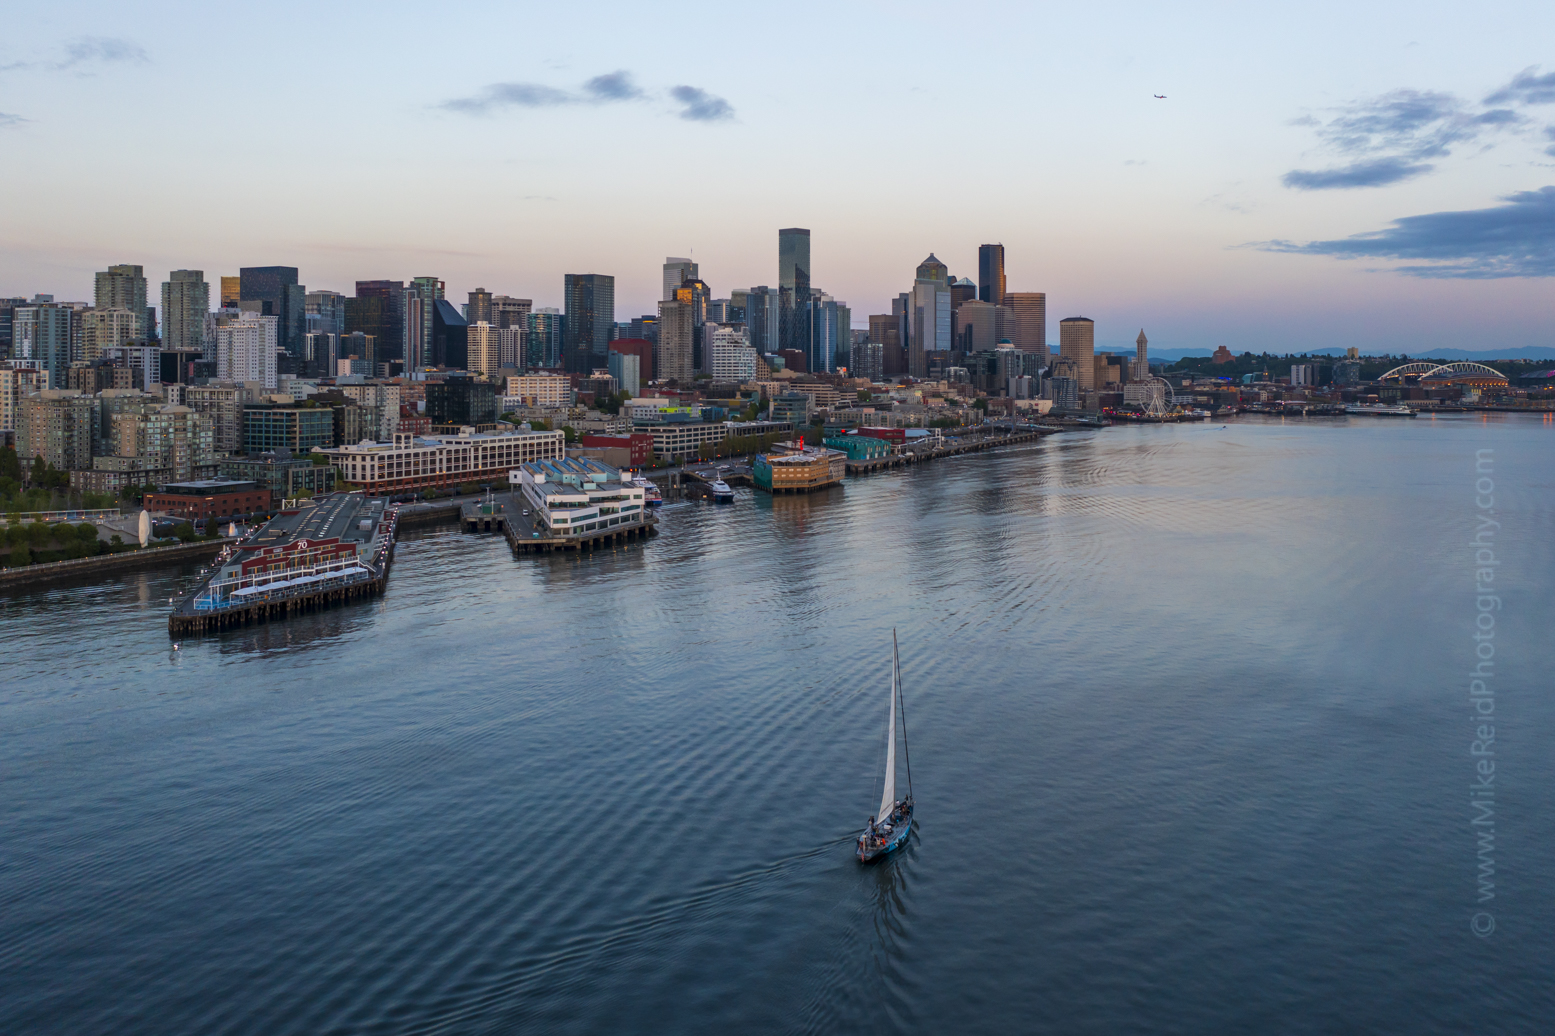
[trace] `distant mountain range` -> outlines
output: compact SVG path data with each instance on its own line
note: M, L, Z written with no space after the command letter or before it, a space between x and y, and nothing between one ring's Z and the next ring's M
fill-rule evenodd
M1547 360L1555 365L1555 346L1549 347L1525 347L1497 350L1476 350L1439 348L1409 353L1412 358L1490 362L1495 359L1520 360ZM1152 346L1149 350L1151 359L1177 360L1191 356L1204 356L1212 354L1214 350L1201 348L1175 349L1158 349ZM1341 346L1301 350L1311 356L1344 356L1347 350ZM1115 356L1125 352L1132 354L1134 350L1112 347ZM1050 347L1055 354L1058 347ZM1242 350L1233 350L1238 356ZM1362 355L1369 355L1363 348Z

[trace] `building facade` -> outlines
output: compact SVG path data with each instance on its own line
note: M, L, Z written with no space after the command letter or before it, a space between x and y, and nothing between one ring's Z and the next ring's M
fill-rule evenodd
M173 270L161 287L162 301L162 341L164 348L208 354L210 345L206 340L207 318L210 311L210 287L200 270Z
M1025 351L1039 354L1045 363L1049 353L1046 336L1045 292L1005 292L1002 305L1012 314L1013 322L1005 328L1013 345Z
M595 366L604 366L607 361L606 355L614 323L614 277L610 275L588 274L565 274L564 279L564 308L566 320L564 336L563 365L568 372L588 374Z
M348 445L324 451L341 472L341 477L370 496L404 493L486 480L499 480L523 462L565 456L565 433L559 432L524 432L416 437L402 432L397 434L392 442Z
M279 349L279 318L253 313L245 313L216 327L216 358L218 379L240 382L256 382L271 390L278 388L277 353Z
M1060 355L1073 363L1080 392L1095 391L1094 368L1094 323L1090 318L1080 317L1064 318L1060 323Z

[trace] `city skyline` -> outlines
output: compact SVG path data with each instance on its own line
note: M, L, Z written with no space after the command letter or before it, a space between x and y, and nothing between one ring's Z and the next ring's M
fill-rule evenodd
M654 313L666 255L691 258L716 296L778 281L771 231L798 225L813 232L812 282L851 304L856 328L911 285L914 265L932 251L958 276L978 280L978 246L1004 243L1008 291L1045 291L1055 312L1089 312L1098 322L1097 348L1127 348L1142 323L1160 346L1291 351L1335 345L1390 352L1548 344L1552 123L1555 119L1555 55L1540 51L1555 15L1525 4L1465 41L1446 18L1400 29L1387 12L1345 10L1343 39L1323 30L1325 14L1268 25L1279 49L1247 47L1245 26L1142 7L1125 19L1002 8L999 37L970 54L944 52L942 30L957 23L933 7L831 12L837 32L799 47L783 43L798 28L777 27L768 51L736 47L746 15L668 33L647 11L612 9L611 30L575 44L580 14L482 7L479 38L440 40L389 23L363 43L348 12L311 11L301 40L218 13L196 26L165 6L129 12L88 2L67 19L21 11L0 54L0 183L16 204L0 254L0 294L90 298L92 274L116 263L142 265L158 283L173 269L205 269L212 284L246 266L296 266L309 289L349 292L356 280L437 276L454 299L479 286L561 308L565 273L588 270L615 277L618 315ZM901 169L869 161L865 135L911 109L947 127L941 151ZM95 190L94 142L78 130L110 98L133 97L146 129L121 143L115 192ZM248 114L243 133L298 143L249 155L214 146L239 85L261 78L276 103ZM322 154L290 113L347 113ZM800 130L858 141L856 152L778 147ZM266 49L284 41L303 75L276 78ZM859 32L889 35L894 46L860 53L845 44ZM384 136L427 143L379 159ZM684 162L622 163L629 153L685 155ZM253 47L209 47L208 39L237 32ZM515 57L514 33L549 45ZM1102 41L1091 49L1060 46L1079 37ZM993 90L1003 105L965 103ZM662 204L682 190L695 204ZM415 47L426 60L394 62ZM960 145L991 129L981 148Z

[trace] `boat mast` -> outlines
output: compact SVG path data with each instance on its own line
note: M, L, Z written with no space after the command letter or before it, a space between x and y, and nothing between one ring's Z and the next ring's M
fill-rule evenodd
M902 692L896 631L893 627L893 662L894 666L898 708L901 714L902 734L903 749L909 787L908 799L912 799L912 788L909 751L905 717L905 707Z

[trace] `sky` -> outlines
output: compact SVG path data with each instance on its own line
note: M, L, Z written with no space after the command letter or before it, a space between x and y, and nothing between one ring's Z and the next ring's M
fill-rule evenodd
M1047 292L1050 341L1065 315L1096 319L1098 347L1128 348L1142 326L1155 347L1285 351L1354 345L1372 353L1555 345L1555 4L1182 4L885 3L754 5L709 4L365 3L239 5L59 2L12 11L0 53L0 295L91 299L92 273L113 263L142 264L155 287L175 268L203 269L211 283L243 266L296 265L306 286L352 293L354 280L440 276L457 302L476 286L560 307L564 273L614 274L618 321L654 311L665 256L693 256L715 294L777 281L777 229L812 229L812 284L849 303L857 328L911 285L915 267L930 253L975 281L978 244L1005 244L1009 290Z

